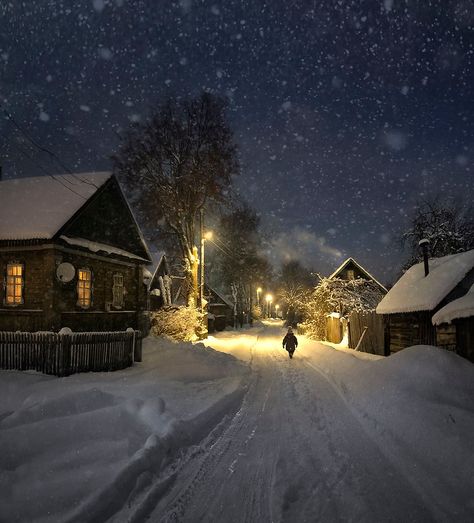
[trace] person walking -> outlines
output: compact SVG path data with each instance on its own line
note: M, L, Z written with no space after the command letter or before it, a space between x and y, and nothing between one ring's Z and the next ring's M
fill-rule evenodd
M298 341L295 335L294 335L292 327L289 327L287 332L282 342L283 348L287 350L289 354L289 358L292 359L294 353L296 348L298 345Z

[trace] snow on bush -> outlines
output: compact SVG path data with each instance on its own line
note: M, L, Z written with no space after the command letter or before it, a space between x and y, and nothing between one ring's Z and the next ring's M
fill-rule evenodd
M164 307L158 311L151 313L151 331L154 336L167 336L176 340L183 341L195 341L201 337L203 322L202 314L197 309L189 307Z
M326 332L327 316L334 312L338 312L341 318L347 318L352 313L356 312L360 313L373 312L383 296L379 286L371 281L360 279L349 280L321 278L320 282L315 288L304 305L305 321L299 326L301 332L314 339L326 340Z

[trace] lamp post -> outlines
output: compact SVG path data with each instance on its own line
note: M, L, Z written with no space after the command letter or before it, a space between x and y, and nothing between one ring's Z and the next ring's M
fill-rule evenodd
M275 304L275 312L277 320L278 318L278 311L280 306L278 305L280 304Z
M204 313L204 301L205 281L205 277L204 279L205 274L204 270L205 266L205 240L209 240L212 239L212 231L208 231L204 233L202 230L201 235L201 260L200 283L200 299L201 313L205 314Z
M260 307L260 295L262 291L262 289L263 288L259 287L256 289L257 295L257 306Z

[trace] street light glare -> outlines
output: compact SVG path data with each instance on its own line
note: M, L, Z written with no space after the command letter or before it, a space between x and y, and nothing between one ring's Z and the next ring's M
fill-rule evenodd
M206 231L204 235L204 238L208 240L211 240L213 236L213 232L211 231Z
M257 293L258 293L262 292L262 288L260 287L257 288Z
M265 298L267 302L271 302L273 300L273 296L271 294L267 294Z

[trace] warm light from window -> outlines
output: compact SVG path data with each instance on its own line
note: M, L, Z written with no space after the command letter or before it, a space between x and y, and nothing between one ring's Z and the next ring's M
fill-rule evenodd
M23 303L23 265L19 264L15 264L7 264L6 296L6 305L17 305Z
M78 301L78 305L83 308L88 308L91 306L92 288L92 275L90 269L78 269L78 280L77 287Z

